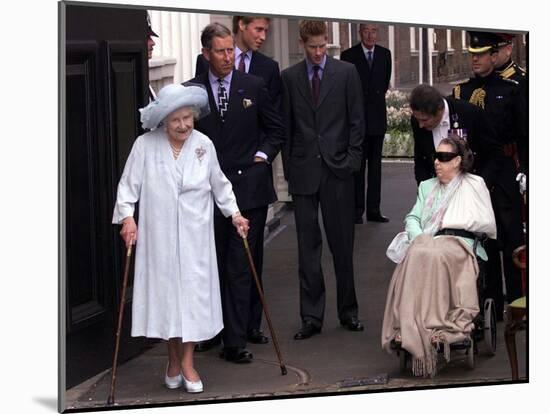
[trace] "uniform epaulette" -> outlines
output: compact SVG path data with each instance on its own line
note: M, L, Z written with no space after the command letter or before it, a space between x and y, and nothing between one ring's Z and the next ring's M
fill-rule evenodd
M461 91L460 85L456 85L453 89L453 95L455 99L460 99Z
M508 79L516 73L514 66L511 66L504 70L505 71L500 72L500 76L504 79Z
M526 70L520 66L516 64L515 67L519 70L523 77L524 76L526 75Z

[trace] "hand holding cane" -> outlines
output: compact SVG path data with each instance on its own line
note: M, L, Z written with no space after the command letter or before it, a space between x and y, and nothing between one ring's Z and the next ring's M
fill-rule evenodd
M275 332L273 328L271 320L260 283L256 271L250 250L246 236L241 235L247 255L252 273L255 281L258 292L266 318L276 352L278 359L282 375L287 375L287 370L283 362L277 339Z
M134 236L132 236L129 244L127 250L123 280L122 290L119 308L118 319L118 325L116 335L115 351L114 352L112 373L111 382L110 393L107 402L108 405L113 405L115 402L115 394L116 372L121 330L124 310L125 296L131 259L133 242L134 242Z

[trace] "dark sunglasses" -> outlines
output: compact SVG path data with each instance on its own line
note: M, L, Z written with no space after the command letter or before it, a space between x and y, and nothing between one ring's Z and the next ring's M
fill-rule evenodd
M459 155L459 154L452 152L435 152L433 158L438 160L441 162L446 162L450 161Z

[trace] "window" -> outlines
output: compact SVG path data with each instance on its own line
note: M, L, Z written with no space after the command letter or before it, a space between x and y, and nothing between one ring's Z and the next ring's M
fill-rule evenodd
M452 30L448 29L446 30L447 46L446 44L447 48L448 51L452 51L454 50L452 46Z

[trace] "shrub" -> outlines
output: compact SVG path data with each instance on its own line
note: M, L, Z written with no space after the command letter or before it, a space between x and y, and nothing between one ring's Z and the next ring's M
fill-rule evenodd
M389 89L386 94L387 117L388 125L388 133L392 136L392 132L411 133L410 119L412 112L408 103L408 95L396 89Z

